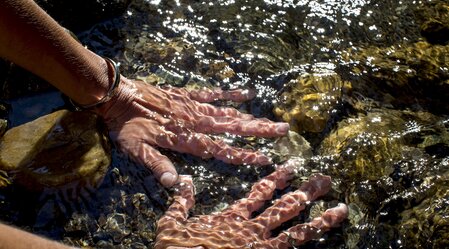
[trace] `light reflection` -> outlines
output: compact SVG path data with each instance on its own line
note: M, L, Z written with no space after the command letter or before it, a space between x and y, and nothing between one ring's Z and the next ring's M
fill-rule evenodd
M211 65L217 57L230 64L244 67L246 62L250 65L255 62L260 61L271 63L269 54L263 50L270 50L272 45L281 45L276 41L270 42L285 34L286 23L292 23L282 21L283 16L289 14L282 10L275 11L276 15L265 8L248 4L248 6L232 6L241 11L258 11L262 18L260 23L253 22L245 15L234 15L238 21L220 16L214 16L207 13L194 19L178 18L174 12L158 10L161 16L165 16L164 27L180 37L185 43L194 45L195 57L199 59L203 65ZM325 38L322 34L330 33L335 26L323 26L319 19L323 18L340 24L359 26L365 25L368 30L375 31L384 27L373 25L368 21L359 22L355 16L360 16L362 7L372 1L348 0L337 1L327 0L322 1L298 0L265 0L266 5L272 5L285 8L310 7L308 14L308 23L300 24L296 27L290 27L295 32L300 32L304 29L313 30L316 35L312 38L320 44L314 52L323 53L345 53L331 49L336 47L345 46L345 40L341 36L329 37L328 43L334 47L330 48L321 43ZM249 76L247 72L236 71L237 80L226 79L212 84L234 88L244 86L251 81L255 85L259 97L266 101L276 102L277 90L269 86L269 82L276 82L277 78L309 72L320 75L335 74L336 66L333 62L320 62L319 57L314 64L312 60L298 63L297 58L292 55L284 60L289 62L287 67L281 67L268 76L253 75ZM186 73L192 81L206 82L211 79L203 75L199 72L180 69L178 63L182 56L178 56L163 69L179 81ZM208 30L210 23L217 27L219 36L215 39L224 44L230 42L230 48L239 50L234 54L227 51L217 49L210 39ZM164 29L164 33L152 33L147 36L157 42L169 42L171 38ZM391 132L389 139L397 139L409 132L419 132L419 127L413 126L411 122L405 132ZM236 4L234 0L219 0L211 2L203 1L203 5L215 5L214 8ZM198 166L196 172L201 179L213 178L203 166ZM324 168L331 168L336 166L326 161L325 157L317 157L316 162ZM359 137L361 144L380 137L367 135ZM193 3L186 7L190 13L194 13L197 6ZM158 5L161 0L145 0L151 4ZM380 117L371 119L371 123L377 123L382 121ZM372 16L373 12L369 9L362 18ZM235 138L229 137L225 140L229 143L235 142ZM367 64L371 65L375 58L367 58ZM357 64L361 62L351 59L350 63ZM324 95L325 104L330 104L329 100ZM247 189L248 185L243 183L241 187ZM349 72L355 75L361 75L364 71L360 73ZM382 38L382 34L377 34L375 38ZM355 153L352 149L348 149L347 153ZM442 163L449 164L449 158ZM313 107L317 109L322 107L317 105ZM248 39L248 44L246 44L244 39ZM268 51L276 54L278 51ZM251 48L244 48L250 44ZM179 6L179 0L175 3ZM264 152L268 148L262 148ZM379 70L374 67L373 71ZM212 16L218 19L213 18L209 21ZM353 51L357 51L356 46Z
M162 0L144 0L147 2L154 5L159 5L161 1Z

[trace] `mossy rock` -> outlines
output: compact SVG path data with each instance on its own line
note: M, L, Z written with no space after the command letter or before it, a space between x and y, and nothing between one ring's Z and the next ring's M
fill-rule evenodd
M425 192L427 197L416 206L410 209L406 210L401 214L402 218L398 228L406 247L427 248L449 248L449 219L446 217L449 211L449 207L447 204L449 197L449 188L447 185L447 181L449 176L447 173L439 179L435 177L430 177L424 181L421 187L421 191Z
M331 72L326 74L304 74L293 80L289 83L290 87L283 94L279 105L275 107L274 111L275 115L291 125L291 129L299 133L308 132L322 132L329 124L332 115L340 106L346 94L350 93L352 87L350 82L342 80L339 75Z
M401 111L385 109L373 109L372 112L343 120L338 125L321 143L319 147L319 154L334 157L338 163L337 167L329 169L331 174L351 179L355 182L362 180L371 180L375 181L383 177L388 177L400 161L414 161L413 155L428 155L435 158L444 158L449 151L449 134L446 130L444 118L440 118L428 112L421 112Z
M357 117L345 120L339 123L338 127L327 137L322 142L319 149L321 155L328 155L336 157L340 167L336 167L333 173L344 178L363 180L376 180L393 172L393 166L395 162L402 159L402 152L403 142L402 138L395 139L393 134L399 134L404 128L405 121L392 113L380 112L374 112L367 115L361 114Z
M99 130L97 117L93 114L85 112L70 112L66 110L61 110L39 118L33 121L8 130L0 140L0 169L13 176L14 181L33 189L39 189L43 187L56 187L77 181L94 186L101 182L111 161L110 154L110 146L106 136Z
M427 42L417 42L415 43L405 43L387 47L370 47L362 49L352 48L342 53L342 61L348 64L351 75L358 75L357 79L352 80L354 92L359 93L361 97L370 100L363 109L366 110L373 107L373 102L382 107L401 109L430 110L435 113L447 113L448 109L447 100L449 96L449 75L448 71L449 63L447 56L449 52L449 46L433 45Z
M449 4L445 1L434 1L430 2L424 2L416 11L417 22L421 24L420 28L422 36L426 38L429 43L435 44L446 45L449 41Z

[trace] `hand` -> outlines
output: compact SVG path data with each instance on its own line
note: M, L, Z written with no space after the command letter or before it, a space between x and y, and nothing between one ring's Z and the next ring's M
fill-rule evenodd
M271 200L274 189L283 189L288 185L287 181L291 179L294 171L295 161L291 160L277 168L276 171L254 184L247 198L242 199L222 212L209 215L203 215L188 219L188 211L194 204L194 188L191 178L187 176L181 176L175 188L176 192L173 203L162 218L158 221L158 225L155 249L162 248L178 249L183 248L194 248L198 249L213 248L250 248L279 249L297 246L313 239L318 239L323 233L340 224L348 216L348 210L345 204L340 204L336 207L326 210L321 217L315 218L310 222L294 226L274 237L270 238L270 231L296 216L305 208L305 204L330 191L331 181L330 176L314 175L297 190L284 195L262 213L253 219L250 218L252 213L262 207L266 200Z
M188 153L205 158L213 157L230 164L249 164L266 165L271 163L270 158L259 152L229 146L224 141L212 139L205 134L227 132L239 135L251 135L265 137L273 137L285 135L290 127L287 123L276 123L266 119L258 119L251 115L242 113L232 108L218 108L206 103L218 100L244 101L253 98L255 93L249 90L238 90L228 91L203 89L203 90L189 92L183 89L175 88L168 88L164 89L147 84L141 81L133 81L123 77L120 87L115 97L104 105L95 111L103 117L107 125L111 136L122 151L128 154L136 161L148 167L165 187L170 187L176 182L178 175L170 160L159 152L156 147L166 148L183 153Z

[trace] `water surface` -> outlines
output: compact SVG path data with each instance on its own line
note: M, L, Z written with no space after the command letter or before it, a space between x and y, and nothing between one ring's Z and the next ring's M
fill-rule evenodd
M227 89L250 86L259 90L256 99L235 107L258 116L278 120L282 117L273 115L273 108L282 105L304 75L338 77L322 86L319 80L313 90L338 101L317 102L316 109L327 117L323 128L317 131L303 130L303 123L298 123L298 132L311 143L313 155L300 173L304 177L313 172L322 172L333 176L334 190L315 206L346 202L352 211L349 220L319 241L308 243L305 248L443 248L447 243L448 224L447 219L448 188L446 184L449 164L448 105L441 90L447 89L443 82L448 79L444 44L426 47L419 43L425 40L420 30L425 14L442 1L365 1L361 0L345 1L268 1L255 0L247 1L180 1L134 0L122 16L96 25L78 35L82 42L92 50L120 61L125 75L152 83L180 86L217 86ZM84 190L73 198L69 195L75 190L49 191L25 202L33 208L24 208L20 199L16 199L21 190L10 189L0 196L11 207L3 216L11 221L53 238L77 245L86 245L102 248L143 248L151 245L155 236L155 222L163 213L169 203L169 193L159 187L147 170L131 162L123 155L114 151L111 169L99 189ZM213 160L206 161L190 156L164 151L175 163L180 173L193 175L197 190L197 204L192 213L200 214L219 209L244 195L254 181L270 172L271 168L235 167ZM273 140L226 136L228 143L271 151ZM350 91L342 91L340 80L350 85ZM423 68L418 60L436 66ZM300 217L292 223L304 221L304 217ZM304 95L291 95L299 100ZM329 90L337 87L338 94ZM313 208L306 213L314 213Z

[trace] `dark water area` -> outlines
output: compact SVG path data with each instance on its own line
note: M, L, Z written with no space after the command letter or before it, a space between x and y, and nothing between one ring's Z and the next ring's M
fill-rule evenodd
M293 130L310 142L311 151L290 190L295 188L300 180L314 172L321 172L332 177L334 186L331 192L308 208L305 214L285 226L302 222L323 206L327 207L339 202L345 202L350 208L349 218L341 226L327 233L321 240L308 243L303 248L449 248L449 131L449 63L448 56L449 3L445 1L371 1L365 0L319 1L307 0L287 1L265 0L175 1L135 0L130 2L123 14L99 23L77 34L82 43L95 52L119 60L124 75L154 84L183 87L216 86L226 89L245 87L257 88L258 94L254 100L234 107L257 116L289 122ZM149 171L131 161L124 155L113 150L112 164L102 184L97 188L74 186L34 193L14 185L0 190L0 218L34 232L77 246L90 246L96 248L151 248L155 238L156 223L170 203L171 193L158 185ZM174 163L180 173L192 175L197 190L196 203L191 214L203 214L220 209L245 195L255 181L272 171L272 167L231 166L215 160L205 160L169 151L163 151ZM66 106L59 93L52 91L44 93L4 101L10 106L6 114L12 127ZM226 135L226 140L231 144L259 149L277 157L272 139L244 138Z

